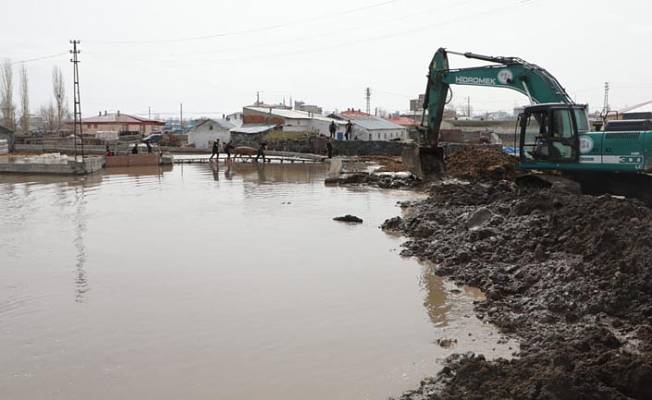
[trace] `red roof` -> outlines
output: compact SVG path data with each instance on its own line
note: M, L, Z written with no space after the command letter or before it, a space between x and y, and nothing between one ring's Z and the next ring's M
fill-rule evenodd
M112 114L100 115L91 117L83 118L81 123L100 124L123 124L146 125L165 125L164 122L135 116L127 114L117 113Z
M358 118L362 117L363 118L368 117L372 116L371 115L364 112L353 110L346 110L348 111L341 112L341 115L353 118Z
M389 121L402 126L413 126L417 125L417 124L414 119L406 117L395 117L390 119L389 120Z

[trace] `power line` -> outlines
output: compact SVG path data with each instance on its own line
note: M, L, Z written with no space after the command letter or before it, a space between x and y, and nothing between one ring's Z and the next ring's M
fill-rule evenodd
M344 15L355 13L385 6L402 0L385 0L385 1L364 6L350 9L335 13L328 14L281 24L270 25L254 28L250 28L236 31L216 33L214 34L176 38L131 41L127 40L123 41L91 41L95 43L116 44L147 44L170 43L204 40L255 33L257 33L289 27L308 24L314 22L322 20L330 19Z
M59 57L69 54L68 52L64 52L60 53L44 56L37 57L29 59L19 60L21 61L12 62L11 65L22 64L32 62Z
M374 36L363 39L338 43L333 45L318 47L314 47L298 50L265 54L258 54L241 57L235 57L219 59L209 59L208 61L217 63L224 62L237 62L249 60L259 60L262 58L269 58L282 57L296 55L301 55L330 50L339 49L345 47L383 40L423 31L451 24L469 18L488 15L507 10L512 10L514 6L513 4L502 7L499 7L472 14L468 14L437 23L424 25L397 32ZM536 0L530 0L525 3L518 0L518 5L525 6L533 4Z

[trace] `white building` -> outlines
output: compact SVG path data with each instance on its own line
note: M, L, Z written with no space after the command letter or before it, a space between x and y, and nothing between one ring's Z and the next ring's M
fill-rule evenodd
M348 123L349 120L353 126L352 131L352 140L373 141L411 141L406 127L397 124L385 119L360 112L352 111L348 111L340 114L332 114L333 117L340 119L339 122ZM338 129L338 140L340 138Z
M248 125L253 124L275 124L283 127L283 131L290 132L309 132L326 136L330 136L329 126L333 121L336 123L338 132L343 132L346 123L340 120L325 117L320 115L302 111L285 109L257 107L244 107L243 111L244 115L244 123Z
M220 143L224 144L231 140L231 135L230 130L236 127L235 125L224 119L206 119L188 131L188 143L199 149L211 149L214 142L219 139Z

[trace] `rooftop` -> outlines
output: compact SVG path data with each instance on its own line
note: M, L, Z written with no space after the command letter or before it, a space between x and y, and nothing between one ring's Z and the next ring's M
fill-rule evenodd
M252 134L256 134L261 133L275 129L278 125L268 125L250 124L248 125L243 125L239 127L233 128L232 127L231 132L237 133Z
M228 130L229 130L236 127L236 125L225 119L204 119L193 127L193 129L199 128L205 124L210 122L218 126L223 129Z
M403 126L413 126L417 125L417 124L414 119L406 117L397 117L389 119L389 121L395 124Z
M336 118L343 120L350 120L354 124L368 130L386 130L405 129L405 127L397 124L385 119L357 111L347 111L339 114L331 114Z
M165 125L164 122L135 116L127 114L119 113L113 113L109 114L105 114L91 117L87 117L82 119L82 123L101 124L134 124L157 125Z
M313 119L325 121L329 122L333 120L317 114L316 114L303 111L288 109L271 108L257 107L244 107L245 110L249 110L262 113L266 113L283 118L288 119Z

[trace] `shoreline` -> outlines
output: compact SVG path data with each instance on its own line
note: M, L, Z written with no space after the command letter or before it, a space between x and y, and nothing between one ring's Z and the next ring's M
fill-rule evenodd
M479 287L488 298L474 306L477 316L492 323L506 336L518 340L521 348L515 359L487 361L483 355L466 354L451 356L436 377L425 379L417 389L403 393L401 400L432 399L502 399L509 398L550 399L562 398L641 399L652 398L652 272L648 266L652 253L652 211L636 201L616 198L556 193L548 190L523 191L509 180L488 180L483 181L434 183L427 199L408 203L403 217L388 219L382 227L386 231L399 233L407 237L402 254L438 264L435 273L457 283Z

